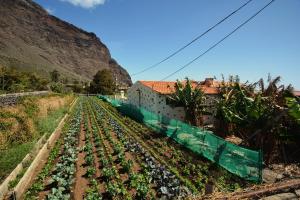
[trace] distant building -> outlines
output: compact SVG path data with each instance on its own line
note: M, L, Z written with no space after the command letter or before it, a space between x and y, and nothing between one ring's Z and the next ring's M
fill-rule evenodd
M117 87L117 91L116 95L119 96L120 99L126 99L127 97L127 91L129 87L126 85L118 85Z
M166 116L172 118L180 120L184 120L185 116L184 107L171 107L168 100L167 96L171 94L175 91L174 87L176 82L164 81L138 81L132 85L128 90L128 103L132 104L139 107L142 107L152 112ZM195 87L199 85L200 87L206 95L207 99L205 104L212 105L218 96L219 92L219 87L220 83L216 81L212 78L208 78L201 82L193 81L191 86ZM209 124L213 123L214 117L209 115L203 116L204 124Z
M300 91L294 91L293 94L298 97L300 97Z

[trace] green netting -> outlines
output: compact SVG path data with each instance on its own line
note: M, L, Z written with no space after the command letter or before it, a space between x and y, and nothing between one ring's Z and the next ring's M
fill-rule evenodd
M261 181L262 165L262 155L261 151L255 151L238 146L223 139L213 134L213 132L189 125L181 121L173 119L160 115L155 114L143 108L139 108L133 105L122 103L117 100L113 100L103 96L98 98L100 98L109 102L114 106L122 113L138 121L143 123L154 130L165 134L194 152L201 155L225 168L227 170L247 180L259 182Z
M113 99L110 98L102 95L99 95L98 98L99 98L110 103L111 104L115 107L117 107L121 105L120 101Z

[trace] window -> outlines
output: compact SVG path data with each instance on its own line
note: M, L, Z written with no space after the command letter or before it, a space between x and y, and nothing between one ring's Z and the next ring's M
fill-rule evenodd
M172 107L183 107L179 105L178 104L174 104L174 102L172 102L172 100L167 97L166 98L166 105L168 105Z

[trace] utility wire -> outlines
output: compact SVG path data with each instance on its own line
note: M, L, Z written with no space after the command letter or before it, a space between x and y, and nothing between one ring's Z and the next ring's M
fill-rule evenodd
M156 67L162 63L166 61L180 52L205 35L219 25L225 21L240 10L252 1L254 0L249 0L237 9L228 15L220 21L201 34L185 45L177 50L173 53L168 56L162 60L153 65L150 66L144 69L143 70L133 74L130 76L134 76L142 73Z
M181 67L172 73L162 79L161 80L161 81L165 80L170 77L187 67L194 62L203 56L211 50L221 43L230 36L246 24L254 18L266 8L272 4L275 0L272 0L257 12L249 18L244 22L241 24L231 32L228 34L223 38L209 48L200 55L195 58L191 61Z

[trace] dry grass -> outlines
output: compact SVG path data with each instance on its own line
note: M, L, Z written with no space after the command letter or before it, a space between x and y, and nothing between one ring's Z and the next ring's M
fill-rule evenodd
M32 119L28 117L24 110L24 107L20 105L16 105L18 106L13 106L2 108L0 109L1 113L5 116L0 119L0 123L3 125L0 130L0 150L2 149L6 149L9 145L15 141L17 141L21 143L26 141L30 138L33 138L35 135L35 130L34 123Z
M39 113L38 116L41 117L47 116L48 112L55 110L65 105L70 104L73 99L73 97L71 96L67 96L63 97L59 96L52 96L50 97L42 98L38 100L37 104L39 109Z
M36 131L35 122L39 119L46 117L49 113L58 109L65 105L69 105L74 98L74 97L69 95L67 96L55 96L51 95L53 96L48 96L40 98L36 98L33 102L37 107L37 112L31 117L26 111L26 107L22 104L1 108L0 109L0 113L4 116L0 118L0 125L2 125L0 128L0 150L6 149L11 143L22 143L32 139L36 137L37 135Z
M67 111L67 108L73 100L75 96L49 95L51 96L39 97L31 97L22 99L20 104L15 106L0 108L0 183L21 161L26 154L30 152L37 139L44 134L49 134L53 132L60 120Z

